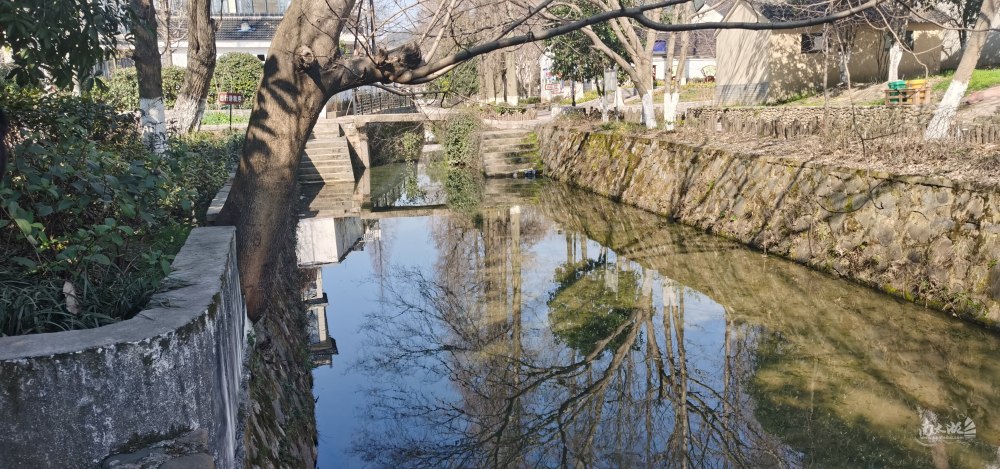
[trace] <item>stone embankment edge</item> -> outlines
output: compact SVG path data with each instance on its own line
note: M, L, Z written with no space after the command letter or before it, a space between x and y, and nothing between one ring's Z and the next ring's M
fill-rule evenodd
M207 429L209 444L219 468L240 467L236 457L241 440L237 428L247 335L247 321L236 262L235 229L231 227L195 228L173 262L173 271L163 282L164 291L153 295L147 308L131 319L99 328L0 338L0 374L5 384L0 389L0 417L7 429L0 436L4 464L13 467L93 467L110 453L131 449L192 429Z
M539 128L542 158L548 176L762 250L961 317L994 328L1000 324L1000 188L987 184L955 181L938 176L900 175L820 164L788 158L747 155L677 143L668 139L586 131L555 124Z

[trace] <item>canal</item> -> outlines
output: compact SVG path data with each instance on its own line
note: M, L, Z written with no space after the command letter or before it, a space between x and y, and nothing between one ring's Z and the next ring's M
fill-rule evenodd
M372 179L370 201L341 196L342 211L313 211L299 230L300 254L313 324L313 370L320 468L405 467L978 467L1000 464L999 336L935 312L671 222L660 217L552 181L488 180L477 205L453 211L441 207L441 188L433 175L405 166Z

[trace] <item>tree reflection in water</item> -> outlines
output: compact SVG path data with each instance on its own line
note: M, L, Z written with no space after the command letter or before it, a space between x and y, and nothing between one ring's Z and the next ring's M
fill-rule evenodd
M368 384L362 427L353 444L354 453L377 467L962 467L1000 466L997 448L1000 441L1000 363L993 359L1000 350L996 335L876 293L669 223L652 215L553 184L529 199L539 203L481 210L470 218L454 216L429 220L437 254L433 268L422 271L383 264L384 306L367 319L365 355L354 369ZM966 416L976 423L975 438L952 443L918 441L923 418L945 424Z
M524 302L521 297L523 251L549 227L537 211L515 208L485 210L478 224L456 217L441 220L435 234L442 254L433 275L416 270L398 269L390 284L385 311L372 316L366 332L373 342L359 369L370 376L375 404L369 408L367 431L356 438L354 450L376 466L435 467L679 467L780 465L790 453L777 440L767 437L753 418L753 408L746 395L749 335L725 325L724 338L704 336L685 338L685 298L697 294L621 258L609 262L613 253L602 247L596 260L586 257L586 239L567 233L568 259L553 276L556 287L546 302ZM527 305L529 317L548 317L549 327L524 321ZM654 286L661 286L663 301L654 301ZM409 385L404 376L423 376ZM693 343L697 357L688 354ZM716 369L726 369L720 380Z

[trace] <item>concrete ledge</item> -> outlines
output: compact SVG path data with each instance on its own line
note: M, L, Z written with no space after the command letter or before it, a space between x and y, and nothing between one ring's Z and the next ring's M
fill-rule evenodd
M227 200L232 187L233 181L235 177L235 172L231 172L229 176L228 180L212 200L206 212L206 222L211 225L214 225L224 205Z
M234 467L239 438L237 434L237 415L244 372L243 361L246 344L247 322L236 263L234 227L195 228L173 263L173 273L163 282L166 290L153 296L148 307L132 319L94 329L0 338L0 373L4 383L0 390L0 422L4 422L5 432L0 432L1 464L5 467L94 467L109 454L161 439L168 434L203 428L209 432L209 444L218 467Z

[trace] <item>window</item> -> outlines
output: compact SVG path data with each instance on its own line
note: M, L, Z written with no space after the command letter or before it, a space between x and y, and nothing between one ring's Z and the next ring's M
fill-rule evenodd
M908 50L913 51L915 43L914 35L914 31L906 31L904 36L903 43Z
M814 53L823 52L826 47L826 41L823 33L803 33L801 36L801 53Z

